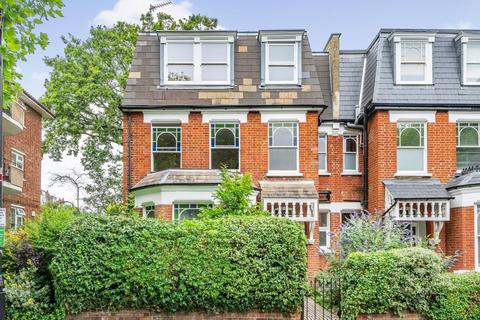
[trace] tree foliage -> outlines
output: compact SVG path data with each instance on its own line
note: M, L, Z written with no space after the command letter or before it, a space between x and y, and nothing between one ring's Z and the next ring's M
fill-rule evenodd
M119 22L112 27L98 26L90 28L90 36L84 41L72 35L62 38L65 45L64 55L45 58L45 63L53 69L46 84L46 92L42 101L55 112L57 118L47 121L44 148L53 160L61 160L64 153L75 156L81 156L81 162L91 182L85 187L89 197L84 200L91 209L101 211L111 202L121 201L122 153L122 122L121 103L133 55L138 32L142 30L163 29L173 30L212 29L217 26L217 20L198 15L177 21L170 16L162 13L155 18L150 12L142 16L142 26Z
M252 199L253 192L254 192L252 179L250 175L246 174L242 175L235 171L230 171L225 168L221 170L221 182L213 193L213 197L216 201L218 203L211 208L207 207L203 208L200 214L200 218L215 218L225 216L237 216L260 215L268 215L268 213L262 210Z
M4 40L0 45L0 54L3 60L4 100L4 106L13 101L18 93L21 89L17 81L22 77L16 68L18 62L26 60L27 55L34 53L37 47L45 48L48 43L48 36L44 33L35 33L35 28L47 19L62 16L63 0L0 0L0 13L3 17L3 34Z

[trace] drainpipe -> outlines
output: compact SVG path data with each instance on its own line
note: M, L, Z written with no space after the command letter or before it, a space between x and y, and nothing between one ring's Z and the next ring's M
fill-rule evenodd
M127 114L128 121L127 119L127 146L128 150L127 169L127 195L132 186L131 171L131 138L132 140L131 130L132 122L131 118L131 114L129 111Z
M368 162L368 117L367 113L364 113L363 118L363 204L362 204L365 209L368 210L368 167L369 169Z

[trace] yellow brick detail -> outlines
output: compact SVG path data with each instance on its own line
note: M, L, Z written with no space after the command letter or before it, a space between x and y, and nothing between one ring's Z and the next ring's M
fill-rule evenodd
M271 105L275 103L275 99L266 99L266 102L265 102L267 105Z
M199 92L198 97L200 99L239 99L243 98L243 93L241 92Z
M141 72L130 72L128 78L135 79L137 79L141 77Z
M221 99L220 102L220 104L225 105L238 105L239 103L239 99Z
M311 90L311 85L303 85L302 87L302 91L305 92L310 92Z
M297 92L280 92L279 94L279 98L282 99L296 99L297 97Z
M248 52L248 47L246 46L239 46L238 48L238 52Z
M255 92L257 91L257 87L252 85L239 85L239 91Z
M250 78L244 78L243 80L243 84L246 85L252 85L252 79Z
M271 97L271 93L269 92L262 92L261 96L263 100L264 99L269 99Z

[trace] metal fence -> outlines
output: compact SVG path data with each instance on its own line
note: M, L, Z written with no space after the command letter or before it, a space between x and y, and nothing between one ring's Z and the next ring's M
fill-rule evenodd
M316 279L313 281L313 285L310 289L308 294L304 297L304 301L302 309L302 320L340 320L341 318L340 306L341 296L341 282L339 278L325 278L321 279Z

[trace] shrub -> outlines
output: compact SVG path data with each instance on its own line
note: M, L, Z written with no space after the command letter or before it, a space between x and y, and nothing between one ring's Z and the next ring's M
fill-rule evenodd
M302 302L306 287L306 241L304 233L300 225L289 220L269 217L231 217L220 219L186 221L179 225L155 220L132 219L124 217L90 216L81 219L67 228L62 235L58 250L51 264L57 301L70 312L104 309L151 309L157 311L178 311L239 312L255 309L288 312L297 311Z
M346 319L354 319L359 312L367 314L392 312L398 314L404 311L410 311L425 313L428 309L429 301L434 291L434 285L438 274L444 271L442 258L432 250L420 248L406 248L374 253L363 253L359 252L350 254L345 261L342 270L342 288L343 292L341 304L342 314Z
M354 216L348 221L342 225L337 235L340 247L340 257L343 259L353 252L373 252L400 248L404 248L410 245L409 240L408 232L403 225L393 222L385 222L379 217L366 214L359 214Z
M105 212L107 215L114 216L121 216L130 217L132 218L139 217L139 212L135 210L134 198L131 196L129 196L126 202L115 202L111 203L105 208Z
M52 320L57 319L59 320L64 318L64 313L59 309L55 309L51 303L52 289L49 285L45 285L43 281L39 280L36 266L21 269L17 275L10 275L5 278L5 286L7 309L7 318L10 320Z
M28 238L37 248L41 248L49 252L53 250L58 240L60 233L79 216L76 208L61 204L48 204L43 206L42 205L41 214L26 222L25 229Z
M480 319L480 273L469 273L459 274L447 273L442 274L436 286L435 295L429 309L427 315L434 320L473 320Z
M254 216L269 215L269 213L265 211L257 204L252 204L251 197L254 191L251 176L247 174L241 175L236 171L230 171L224 168L221 171L221 182L217 187L213 194L213 198L217 201L218 204L211 208L203 208L199 216L201 218L215 218L227 216Z

